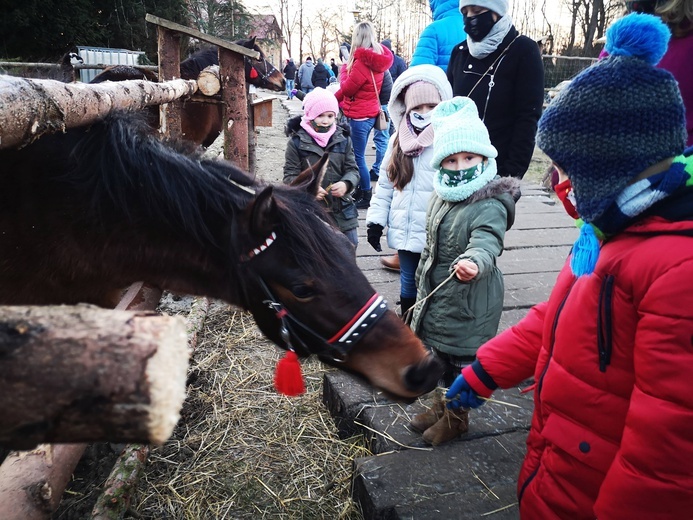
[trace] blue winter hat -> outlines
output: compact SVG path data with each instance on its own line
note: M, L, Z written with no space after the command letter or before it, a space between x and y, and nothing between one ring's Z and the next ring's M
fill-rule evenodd
M537 139L538 146L565 171L571 180L580 217L586 222L594 222L612 205L619 194L637 175L656 163L682 153L686 141L685 110L676 80L669 72L654 67L665 53L670 36L668 28L658 17L645 14L630 14L615 22L607 31L606 49L610 55L581 73L548 105L539 121Z

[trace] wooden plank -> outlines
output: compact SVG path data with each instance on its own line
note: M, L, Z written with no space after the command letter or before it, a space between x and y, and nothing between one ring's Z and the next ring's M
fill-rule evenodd
M202 32L147 13L144 20L155 25L193 37L206 42L251 58L257 59L261 58L259 52L244 47L228 41Z
M180 35L161 27L157 27L159 70L159 81L165 81L180 77ZM162 134L168 137L180 138L182 133L181 120L181 106L180 102L171 102L159 106L160 126L160 130Z

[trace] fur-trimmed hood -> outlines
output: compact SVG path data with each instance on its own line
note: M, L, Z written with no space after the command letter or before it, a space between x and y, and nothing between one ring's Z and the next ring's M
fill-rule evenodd
M442 100L450 100L453 96L451 86L444 71L438 66L427 64L423 64L409 68L400 75L394 83L392 89L388 106L389 113L396 128L398 127L406 112L403 93L409 85L418 81L425 81L434 85L439 92Z
M383 50L382 54L377 53L371 48L360 47L354 51L354 58L361 61L370 69L374 72L383 73L384 71L389 69L393 61L393 54L386 46L380 46Z
M520 180L513 177L496 177L484 186L479 189L467 198L463 203L471 204L478 201L491 198L496 198L501 201L507 210L508 220L506 229L510 229L514 222L515 214L515 204L519 199L521 195Z

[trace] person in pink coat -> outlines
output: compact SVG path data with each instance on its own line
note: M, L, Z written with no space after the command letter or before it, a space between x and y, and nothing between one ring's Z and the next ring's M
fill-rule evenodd
M547 301L532 308L521 322L481 346L473 364L463 369L446 394L451 408L476 408L497 388L511 388L533 376L534 409L525 458L518 479L519 514L525 520L677 520L690 517L693 510L693 398L691 387L693 359L693 155L684 152L687 136L683 101L672 73L654 66L665 53L671 32L657 16L633 13L615 22L607 31L607 57L579 74L548 106L539 120L537 142L562 175L555 189L569 213L579 216L580 235Z
M339 75L340 88L335 94L342 112L349 122L356 161L359 168L360 180L357 207L365 209L369 207L372 194L370 174L370 170L366 163L365 154L368 138L374 127L376 117L381 109L379 94L385 71L389 69L393 62L393 54L388 48L378 43L373 25L369 22L361 22L354 28L351 45L351 51L347 62L343 65Z

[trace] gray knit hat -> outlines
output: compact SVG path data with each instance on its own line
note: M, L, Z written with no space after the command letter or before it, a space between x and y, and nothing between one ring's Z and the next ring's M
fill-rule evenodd
M585 222L594 222L613 204L616 198L637 175L656 163L682 153L687 138L683 103L676 80L670 73L654 66L661 58L666 50L670 34L668 28L658 17L644 14L632 14L618 20L608 29L606 49L609 56L581 73L550 103L539 120L537 139L538 146L567 173L573 186L579 215Z
M508 0L460 0L459 5L459 10L461 11L463 7L470 6L477 6L485 8L496 13L501 17L506 15L508 10L509 4Z

